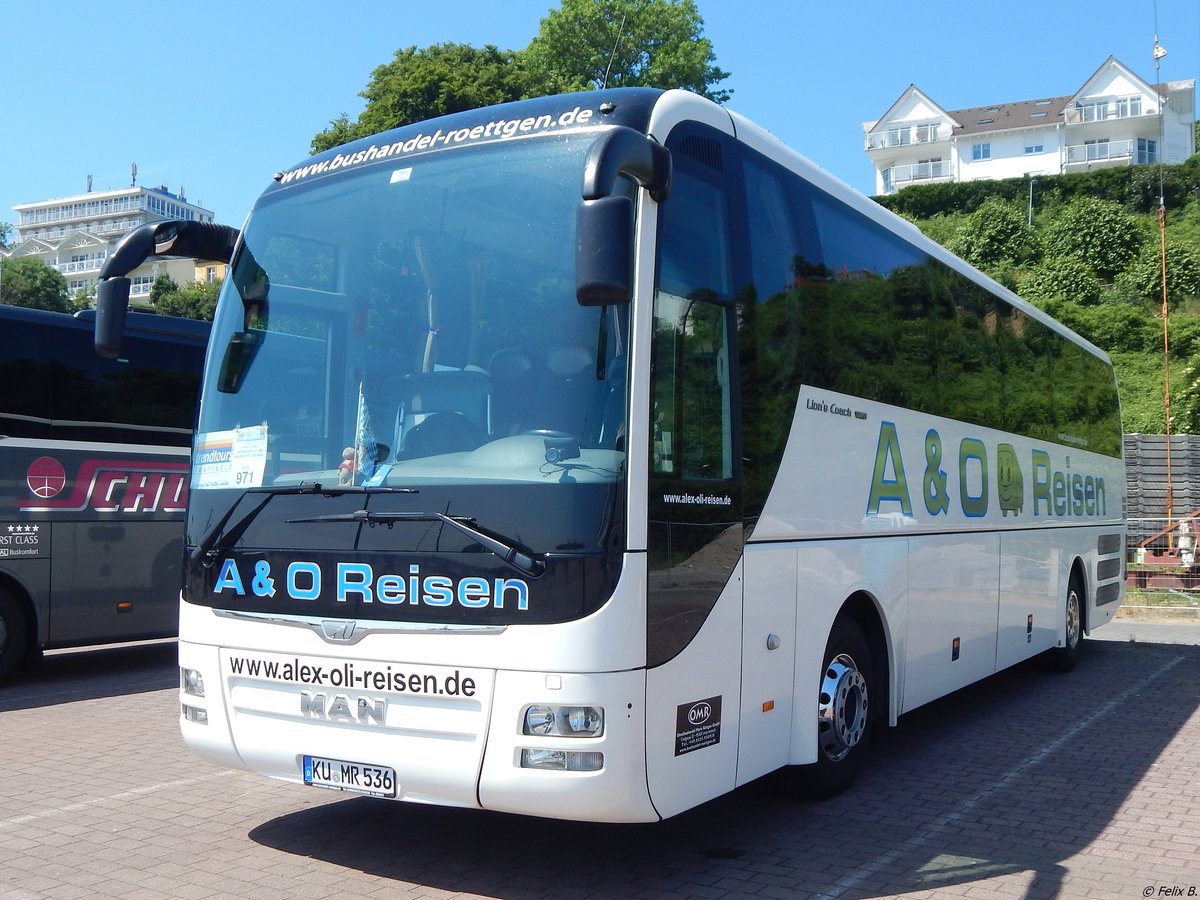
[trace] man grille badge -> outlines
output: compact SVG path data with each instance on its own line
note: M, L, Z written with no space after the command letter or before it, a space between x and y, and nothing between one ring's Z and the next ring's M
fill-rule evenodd
M356 623L352 620L321 620L321 630L324 637L327 641L348 642L353 639Z

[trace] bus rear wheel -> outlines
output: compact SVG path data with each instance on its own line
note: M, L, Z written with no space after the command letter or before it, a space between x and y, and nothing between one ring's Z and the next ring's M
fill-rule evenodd
M1069 672L1075 668L1084 639L1083 628L1083 587L1077 574L1073 574L1070 579L1065 604L1065 629L1063 646L1052 648L1049 652L1049 661L1052 667L1060 672Z
M25 655L28 642L28 624L24 613L14 597L0 589L0 679L10 674L18 667Z
M872 660L867 642L860 627L852 617L840 616L835 622L827 642L816 700L818 751L817 763L792 768L793 785L801 795L810 799L826 799L840 793L851 785L861 765L871 735L873 679Z

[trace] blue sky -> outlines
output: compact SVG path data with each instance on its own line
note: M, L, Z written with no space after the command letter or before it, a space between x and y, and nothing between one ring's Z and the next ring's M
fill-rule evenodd
M371 70L391 59L395 49L449 41L519 50L533 37L552 0L348 0L210 0L198 5L122 0L97 5L76 0L47 4L0 0L0 64L5 74L0 96L0 221L15 222L12 204L82 193L90 173L95 190L128 186L131 163L137 163L139 184L163 184L214 211L219 221L239 225L272 174L307 157L311 138L341 112L357 117ZM861 122L878 118L911 82L949 109L1072 93L1112 54L1149 81L1156 76L1151 54L1156 20L1160 43L1169 51L1159 70L1162 80L1196 79L1200 70L1200 4L1193 0L1095 0L1085 5L1054 0L1015 0L978 4L886 4L872 0L814 3L809 0L696 0L720 67L733 74L723 85L734 91L729 106L755 120L822 167L866 193L873 189L872 171L862 148Z

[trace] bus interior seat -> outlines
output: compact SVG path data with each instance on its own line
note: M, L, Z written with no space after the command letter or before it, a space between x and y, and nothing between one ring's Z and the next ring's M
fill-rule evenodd
M536 397L534 380L535 376L532 357L525 349L518 347L505 347L495 351L487 364L493 386L492 403L492 434L498 438L521 433L529 415L529 407Z
M605 383L596 379L595 358L592 352L582 345L562 345L551 348L546 357L545 381L538 395L536 427L575 435L587 442L596 436L588 432L599 428L596 412Z
M487 374L477 370L436 370L406 377L400 383L400 403L397 414L395 437L398 459L475 449L483 443L490 431L491 384Z

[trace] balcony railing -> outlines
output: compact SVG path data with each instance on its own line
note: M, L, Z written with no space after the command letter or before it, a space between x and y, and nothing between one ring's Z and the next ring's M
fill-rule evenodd
M100 269L104 261L103 259L93 259L61 263L56 266L59 272L65 275L96 271Z
M101 217L126 212L140 212L148 208L145 196L135 197L101 201L88 201L70 204L59 207L21 212L19 224L21 227L80 219Z
M867 134L865 138L866 150L885 149L934 143L949 138L949 127L943 130L937 123L920 125L899 127L880 132Z
M1078 145L1071 145L1067 147L1067 165L1077 165L1090 163L1111 161L1122 162L1132 161L1135 157L1137 145L1135 140L1121 140Z
M922 163L894 166L884 170L883 175L884 183L887 190L891 191L915 182L923 182L949 179L951 174L949 162L944 160Z
M1153 115L1157 115L1157 110L1148 107L1141 95L1132 95L1123 97L1112 98L1102 102L1088 103L1063 111L1066 124L1073 125Z

